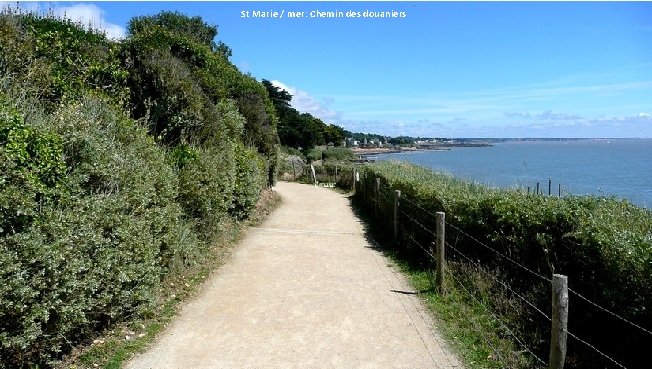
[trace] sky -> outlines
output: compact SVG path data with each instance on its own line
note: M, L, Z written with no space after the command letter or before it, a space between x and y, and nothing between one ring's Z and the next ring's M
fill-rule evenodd
M126 25L133 16L153 15L163 10L179 11L190 16L200 15L207 23L219 26L217 39L233 49L231 60L241 70L260 80L267 79L292 93L294 108L355 132L367 132L393 136L404 135L428 137L652 137L652 2L621 3L615 2L354 2L350 1L260 2L241 1L227 2L107 2L75 2L19 3L25 9L47 9L85 23L90 20L114 39L124 38ZM254 11L279 11L279 17L254 17ZM365 12L386 12L399 17L384 18L365 16ZM336 18L318 17L326 12L339 12ZM303 18L289 18L289 12L303 12Z

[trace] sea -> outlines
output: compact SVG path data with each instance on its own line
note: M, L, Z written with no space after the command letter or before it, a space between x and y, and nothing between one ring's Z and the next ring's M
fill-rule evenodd
M600 195L624 198L638 205L652 210L652 139L585 139L581 140L563 140L501 141L485 147L456 147L449 150L428 150L412 152L378 155L375 160L398 160L413 163L455 176L494 187L529 189L535 193L538 185L540 193L556 195Z

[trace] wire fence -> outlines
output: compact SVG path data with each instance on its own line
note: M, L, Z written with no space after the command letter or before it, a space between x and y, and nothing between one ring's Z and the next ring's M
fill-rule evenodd
M542 357L543 345L539 343L532 345L519 329L511 328L512 323L496 312L493 304L479 297L473 290L473 285L464 281L464 276L451 269L444 269L447 261L453 263L461 262L477 271L481 271L496 265L494 262L483 265L484 261L465 252L479 247L500 260L532 277L545 287L543 291L549 291L554 280L531 267L523 264L507 253L474 236L453 222L446 221L441 232L445 233L446 227L455 233L455 242L444 241L444 248L453 252L446 258L439 261L433 245L438 235L435 221L437 214L421 205L423 201L405 196L381 179L362 176L356 185L360 191L355 194L363 199L364 204L373 205L375 216L384 224L393 224L399 248L414 249L431 265L443 269L447 279L453 282L456 289L466 295L485 310L490 317L511 340L538 365L550 365ZM523 292L522 283L515 287L512 280L506 280L498 273L485 273L493 285L498 286L522 306L543 322L554 325L555 313L546 313L556 307L542 307L541 301L550 301L548 296ZM571 349L580 345L602 358L612 366L623 368L628 368L622 363L604 350L565 326L562 331L564 338L564 357L566 335L576 343ZM652 336L652 331L612 311L573 289L568 288L566 296L576 297L598 310L611 316L622 324L643 334ZM487 344L498 358L503 354L496 348L493 340L481 331ZM459 247L459 237L463 239L464 247ZM556 328L550 327L551 332Z

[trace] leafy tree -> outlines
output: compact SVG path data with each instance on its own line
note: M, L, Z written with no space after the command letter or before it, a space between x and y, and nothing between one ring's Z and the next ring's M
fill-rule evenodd
M344 132L343 128L333 125L326 124L321 120L308 113L300 113L290 105L293 96L287 91L278 87L273 85L270 81L263 79L262 83L267 90L268 95L274 106L276 113L279 118L278 129L279 140L282 145L290 147L301 147L305 149L310 149L314 146L332 142L334 145L339 146L344 138Z
M332 143L336 146L340 146L345 137L343 128L336 125L329 125L325 126L324 135L326 143Z
M250 76L242 74L227 58L231 50L221 42L217 47L212 40L217 35L217 27L205 25L199 17L190 18L178 13L163 12L155 16L133 18L129 26L130 37L125 43L126 60L131 69L129 86L132 93L132 115L136 118L147 118L153 133L165 143L173 145L185 142L203 142L206 135L242 142L255 148L272 162L278 138L276 130L277 120L274 108L263 85ZM234 101L239 114L244 118L243 130L238 131L228 127L228 122L221 120L218 105L228 99Z
M217 45L214 40L218 33L217 27L206 24L200 16L190 17L178 12L163 11L156 15L135 17L130 20L127 26L127 30L129 35L133 36L155 27L161 27L174 34L180 35L182 34L190 37L214 51L227 46L223 44Z

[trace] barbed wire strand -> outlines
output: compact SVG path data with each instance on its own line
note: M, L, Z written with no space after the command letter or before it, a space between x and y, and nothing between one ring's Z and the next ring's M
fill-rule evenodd
M436 233L429 229L424 225L412 217L408 214L401 210L398 211L411 221L420 227L425 231L434 237L436 237Z
M535 358L540 362L545 365L546 363L537 356L528 348L526 344L521 341L511 329L494 314L490 310L487 306L478 300L476 296L471 293L460 281L456 279L454 275L449 271L449 274L467 293L470 296L483 306L488 313L515 339L518 343L522 347ZM407 237L415 244L419 247L429 256L434 260L435 258L433 254L417 241L412 237L410 233L406 233ZM489 341L486 335L482 333L487 343L492 349L497 356L502 360L500 353L496 349ZM536 309L540 312L547 318L548 317L538 309ZM510 289L510 290L517 295L514 291ZM537 308L532 305L535 309ZM508 286L505 287L509 288Z
M652 331L641 326L603 307L587 298L571 288L568 288L569 291L578 297L597 308L648 334L652 336ZM479 244L489 249L497 254L513 263L521 268L542 279L551 283L551 279L547 278L515 261L506 255L492 248L450 223L446 222L446 224L457 230ZM415 220L404 212L401 212L410 219ZM423 228L427 230L423 225L419 223L418 224ZM431 234L435 234L428 230Z
M615 317L648 334L652 336L652 331L649 330L637 324L632 322L625 318L601 306L587 298L575 291L568 287L568 291L592 305Z
M427 249L420 243L415 239L414 239L410 233L406 233L406 234L411 241L425 252L427 255L428 256L434 260L436 260L435 256L431 253L431 251Z
M477 331L482 335L485 341L493 351L500 360L503 361L503 359L500 353L499 352L493 345L483 330L478 329ZM456 282L466 291L468 295L477 300L459 280L449 271L448 272L449 276ZM485 306L479 302L477 303L479 303L487 310L486 306Z
M475 242L491 251L530 273L533 275L538 277L546 281L551 283L552 281L551 279L544 276L532 270L517 262L508 256L478 240L464 231L457 227L451 223L445 222L446 225L450 226L454 229L466 236Z
M508 285L494 276L488 273L487 275L495 281L500 284L511 292L516 296L535 310L549 321L552 319L540 309L527 299L522 296ZM453 246L450 243L446 242L446 245L458 254L477 267L481 269L481 265L473 260Z
M614 359L610 357L606 354L602 352L594 346L589 343L586 341L578 337L578 336L567 330L566 329L566 333L573 338L594 350L596 352L604 357L616 365L624 369L628 369L623 365L621 364Z
M436 216L435 214L419 205L413 201L406 197L401 196L400 200L404 200L413 206L424 212L428 214L433 218L437 217Z
M450 226L475 242L530 273L545 281L552 282L550 279L532 270L517 262L508 256L498 251L475 238L453 224L446 222L446 225ZM634 327L652 336L652 331L651 331L607 309L592 301L573 289L568 288L568 291L597 308ZM533 308L548 320L551 320L549 316L544 313L530 302L501 281L490 275L491 277ZM566 331L569 335L597 352L620 367L625 368L624 366L600 351L589 343L583 340L569 331ZM398 201L405 201L415 207L435 218L433 213L425 209L407 197L400 197ZM400 210L402 214L415 223L431 235L436 236L436 234L405 212ZM408 233L406 233L413 243L420 247L429 257L434 258L430 251L425 248ZM457 253L478 267L478 264L447 242L446 244ZM521 345L540 362L545 363L522 344L514 334L510 333Z
M451 278L456 281L465 292L479 304L482 305L486 312L488 312L494 320L498 322L517 342L524 349L538 361L544 365L547 365L547 363L530 350L526 344L518 338L518 336L499 318L478 298L472 293L455 277L453 273L449 269L448 273Z
M546 363L537 356L528 348L526 344L521 341L511 329L494 314L490 310L487 306L477 299L477 297L470 292L460 281L456 279L454 275L449 271L449 274L469 295L485 308L485 309L513 338L528 352L535 358L540 362L545 365ZM422 245L417 241L408 233L406 235L429 256L433 259L435 259L434 255ZM500 357L499 352L492 346L487 337L483 333L483 335L487 341L487 344L492 348L496 355ZM528 303L530 303L507 286L504 286L522 299ZM534 308L541 313L550 320L546 315L534 306L535 305L529 304ZM466 256L459 253L463 256L466 257Z

